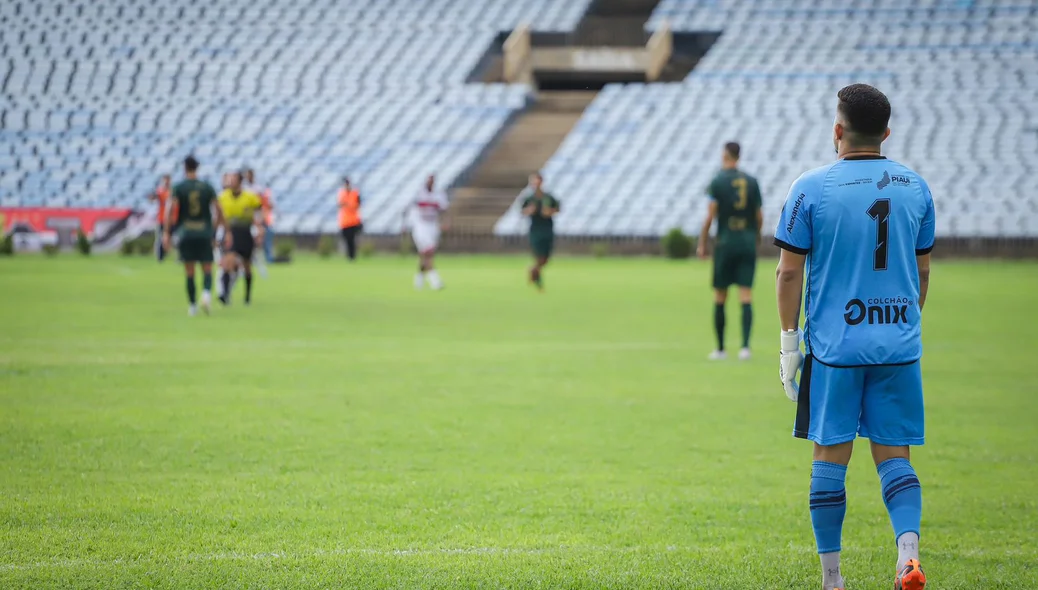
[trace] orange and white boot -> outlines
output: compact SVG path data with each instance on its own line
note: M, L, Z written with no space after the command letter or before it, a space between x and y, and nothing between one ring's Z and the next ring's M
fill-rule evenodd
M894 590L924 590L926 583L926 578L919 561L915 559L909 559L898 573L895 579Z

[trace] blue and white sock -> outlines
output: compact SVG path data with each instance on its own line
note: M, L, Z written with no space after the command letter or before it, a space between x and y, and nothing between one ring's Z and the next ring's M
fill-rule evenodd
M897 567L899 571L909 559L918 559L918 542L921 525L922 499L921 486L914 469L907 458L894 458L881 463L876 467L881 481L884 502L887 508L894 532L899 554Z
M843 524L846 512L846 496L845 485L847 466L821 461L813 461L812 468L810 495L810 511L814 533L823 571L823 588L843 587L843 581L840 569L840 556Z

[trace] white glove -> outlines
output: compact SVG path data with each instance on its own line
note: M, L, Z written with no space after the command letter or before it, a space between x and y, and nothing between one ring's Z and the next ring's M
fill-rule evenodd
M790 401L797 402L799 394L799 386L795 379L798 371L802 369L804 361L804 356L800 349L800 345L803 339L802 331L791 331L782 331L781 336L780 369L780 378L785 392Z

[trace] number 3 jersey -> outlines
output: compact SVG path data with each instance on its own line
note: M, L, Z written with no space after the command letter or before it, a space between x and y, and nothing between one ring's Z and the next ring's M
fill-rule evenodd
M756 179L737 169L721 170L707 187L707 195L717 203L717 247L724 249L739 249L756 252L759 231L757 224L757 215L762 203L761 193Z
M776 246L807 257L804 303L807 316L804 329L807 352L824 364L840 367L906 364L918 360L922 353L917 256L931 252L934 242L934 207L931 192L923 179L908 167L880 156L849 157L805 173L792 184L774 234Z

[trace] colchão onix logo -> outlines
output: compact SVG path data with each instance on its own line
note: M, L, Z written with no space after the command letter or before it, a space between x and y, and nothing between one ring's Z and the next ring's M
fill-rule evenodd
M864 301L858 298L852 299L846 304L844 318L848 325L854 326L864 323L871 325L880 325L908 323L907 309L915 303L912 299L900 297L869 298Z

